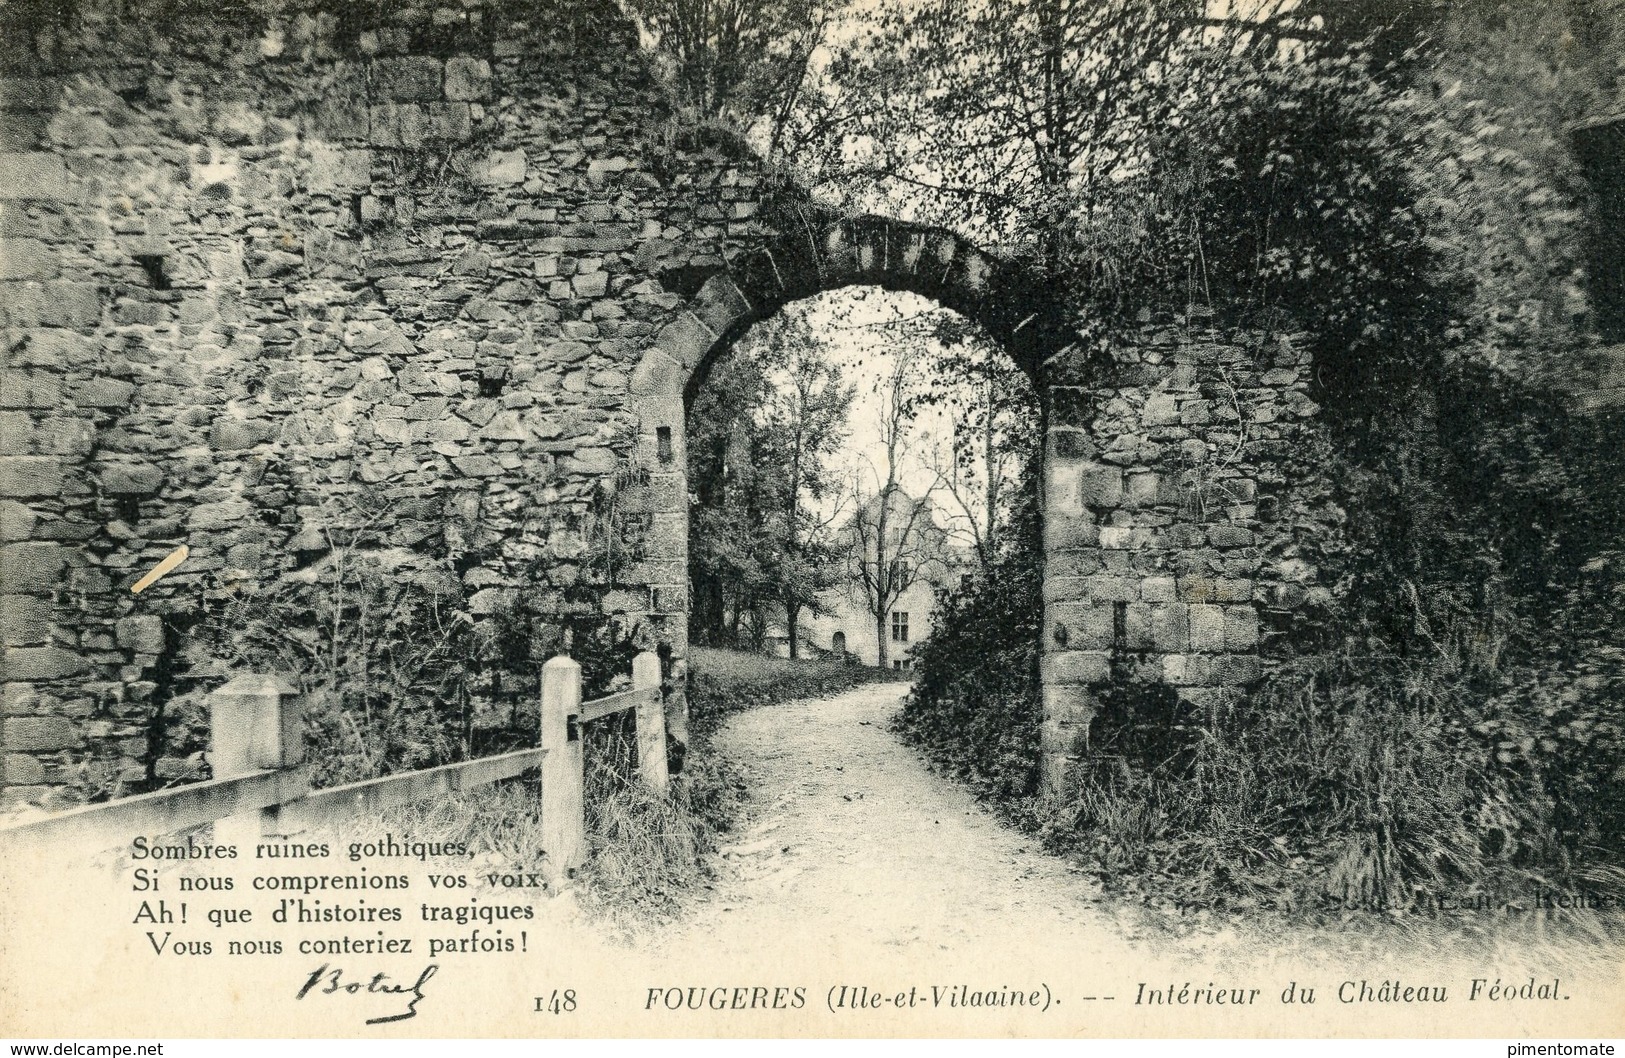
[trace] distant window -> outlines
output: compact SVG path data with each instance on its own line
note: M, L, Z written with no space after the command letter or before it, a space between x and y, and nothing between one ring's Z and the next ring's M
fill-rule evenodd
M891 617L891 641L901 643L906 643L910 641L909 634L909 613L904 611L893 611Z
M911 670L911 660L905 659L893 660L892 665L893 670L905 672Z

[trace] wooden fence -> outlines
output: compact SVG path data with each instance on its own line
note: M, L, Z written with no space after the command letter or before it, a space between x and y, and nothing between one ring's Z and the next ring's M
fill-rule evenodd
M212 780L60 812L0 829L0 842L48 843L77 850L104 849L127 843L136 835L162 835L214 822L217 841L250 845L263 837L293 835L316 827L341 825L362 815L540 770L540 811L549 878L559 882L586 859L582 725L626 710L635 713L639 777L657 792L665 793L668 782L660 661L649 651L633 659L631 689L583 704L580 665L569 657L555 657L544 664L538 748L533 748L318 790L309 789L306 761L304 698L289 684L274 677L244 676L233 680L209 695Z

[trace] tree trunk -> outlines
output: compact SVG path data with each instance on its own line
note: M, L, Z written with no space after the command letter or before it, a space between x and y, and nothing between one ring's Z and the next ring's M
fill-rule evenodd
M800 656L797 629L798 616L801 607L787 598L785 603L789 658L796 661Z

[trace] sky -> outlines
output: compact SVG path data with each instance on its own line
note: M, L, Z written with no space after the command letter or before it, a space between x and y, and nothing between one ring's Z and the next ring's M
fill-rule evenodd
M832 480L860 483L865 496L876 494L885 477L885 455L880 429L884 408L882 391L894 372L898 354L905 352L897 329L886 326L901 321L922 322L933 314L950 312L926 297L874 287L848 287L814 296L788 306L784 312L810 329L818 337L826 357L841 368L843 383L856 388L847 419L848 438L829 463ZM941 406L926 406L917 412L905 436L901 474L902 488L917 498L930 493L938 480L931 462L948 463L953 427L949 412ZM951 502L937 504L937 521L951 531L956 529ZM821 513L828 518L839 501L850 511L853 501L849 495L826 502ZM921 357L917 378L927 375L926 358ZM927 358L938 348L933 341L924 353Z

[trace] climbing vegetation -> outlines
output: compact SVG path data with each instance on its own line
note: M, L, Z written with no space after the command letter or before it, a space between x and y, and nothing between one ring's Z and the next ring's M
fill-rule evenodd
M1592 204L1560 133L1566 121L1617 109L1618 3L1536 7L1485 0L1442 5L1402 25L1359 3L1312 34L1285 13L1244 33L1170 34L1166 63L1110 72L1110 85L1129 94L1108 166L1075 159L1038 181L1050 133L1040 122L999 148L1032 152L1031 168L1000 163L991 138L931 139L940 117L876 103L874 111L962 158L942 171L963 184L921 192L922 209L1028 255L1073 293L1085 340L1132 324L1143 309L1201 306L1244 321L1306 330L1337 455L1324 471L1340 534L1302 541L1337 603L1323 624L1274 645L1273 670L1243 706L1219 714L1195 710L1155 684L1116 684L1101 695L1083 759L1055 809L1036 802L1037 706L1037 548L1011 549L996 579L949 595L900 726L932 756L1121 887L1186 906L1309 909L1348 916L1378 908L1441 913L1440 891L1502 907L1549 883L1617 893L1625 838L1625 733L1615 708L1625 675L1621 416L1578 413L1570 385L1595 339L1586 307L1580 233ZM945 71L969 96L929 96L931 106L996 110L1027 101L1032 121L1064 114L1063 78L1008 76L1010 35ZM1032 3L1023 64L1100 79L1068 33L1063 11ZM854 187L896 195L917 173L869 155ZM926 42L951 31L899 12L888 32ZM845 70L861 85L861 59Z

